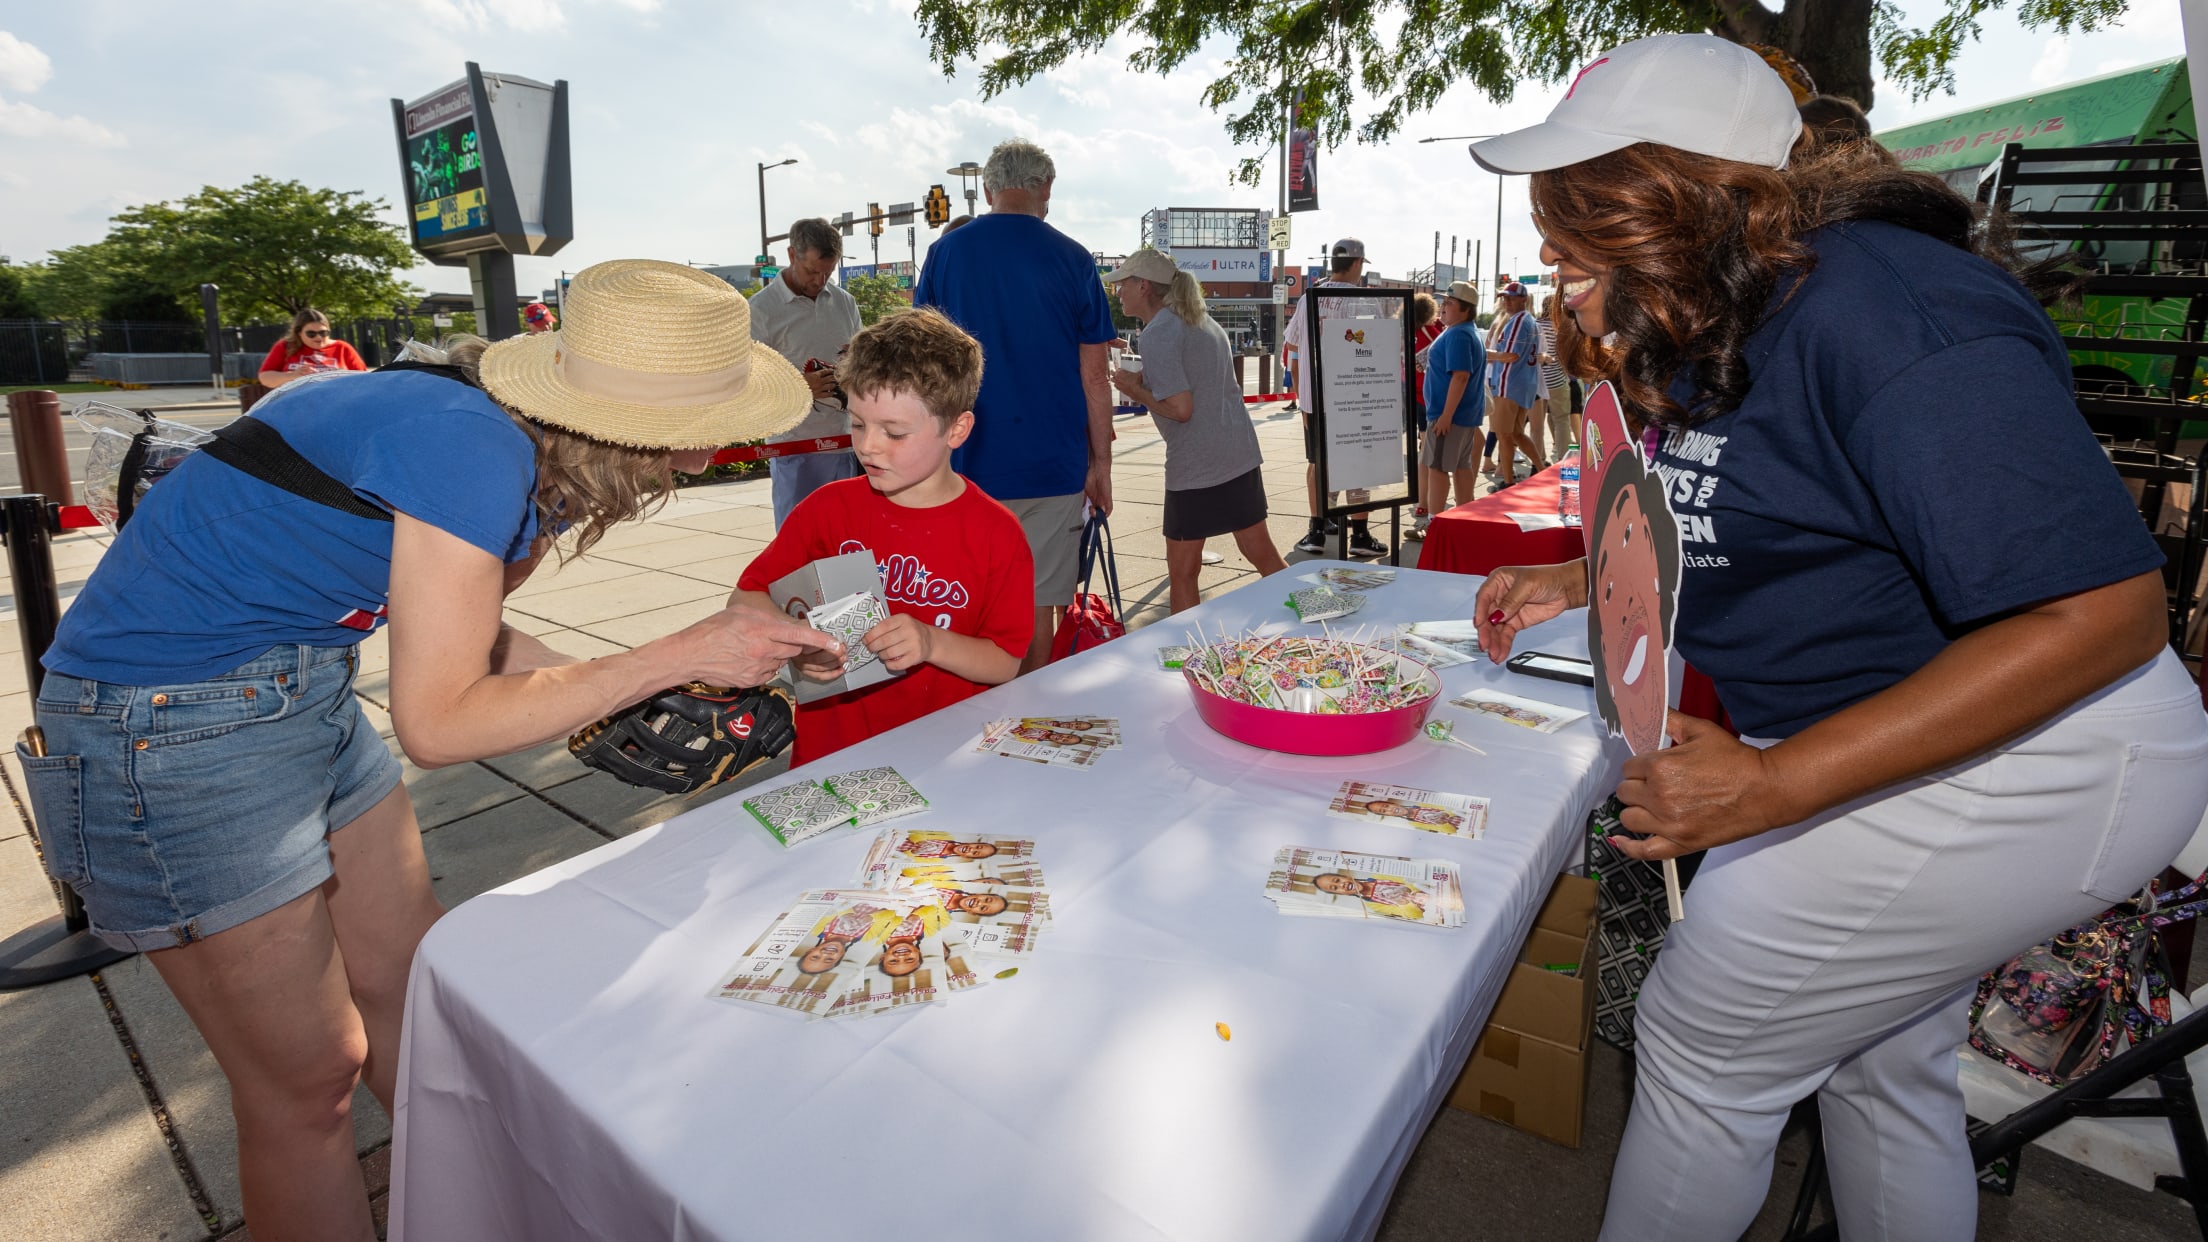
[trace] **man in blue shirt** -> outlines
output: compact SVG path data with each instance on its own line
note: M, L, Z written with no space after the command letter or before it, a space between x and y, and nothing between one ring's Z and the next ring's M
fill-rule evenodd
M1447 509L1452 479L1458 504L1472 501L1478 475L1474 464L1480 447L1486 388L1480 376L1485 349L1473 321L1479 297L1470 281L1455 281L1438 308L1445 330L1429 349L1423 398L1424 409L1420 453L1424 482L1422 493L1423 515L1417 519L1413 535L1422 539L1431 515Z
M1040 146L1018 138L998 144L983 169L983 190L991 211L932 244L915 290L914 305L936 307L982 344L985 366L972 434L953 457L953 468L1020 518L1034 556L1036 624L1022 673L1045 664L1062 610L1074 597L1085 498L1103 513L1111 509L1110 471L1111 411L1107 350L1117 335L1091 251L1046 224L1055 166Z

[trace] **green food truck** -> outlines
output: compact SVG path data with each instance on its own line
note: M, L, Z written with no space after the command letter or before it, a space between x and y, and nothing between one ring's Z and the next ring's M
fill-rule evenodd
M2009 142L2036 149L2077 150L2075 163L2035 166L2043 171L2078 171L2076 184L2017 186L2009 206L2016 211L2084 211L2099 208L2155 206L2138 200L2146 186L2109 184L2093 175L2113 169L2112 161L2093 159L2092 148L2197 139L2194 104L2185 57L2155 62L1879 133L1875 137L1909 167L1937 174L1966 196L1978 196ZM2056 312L2065 325L2092 324L2092 335L2136 339L2172 339L2183 333L2191 298L2088 295L2080 308ZM2168 392L2174 360L2166 354L2072 351L2073 367L2082 389ZM2143 274L2170 270L2169 243L2095 240L2075 244L2081 261L2110 274ZM2196 375L2192 393L2208 390ZM2198 254L2174 257L2198 264Z

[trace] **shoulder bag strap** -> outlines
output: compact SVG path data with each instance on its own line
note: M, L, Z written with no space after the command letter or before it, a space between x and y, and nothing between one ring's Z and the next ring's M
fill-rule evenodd
M389 523L393 521L391 514L359 498L349 487L312 464L269 425L250 416L243 416L217 431L200 451L250 476L302 498L362 518Z

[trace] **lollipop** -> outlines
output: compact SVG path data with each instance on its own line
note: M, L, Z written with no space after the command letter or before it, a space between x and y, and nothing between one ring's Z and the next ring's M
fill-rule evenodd
M1457 745L1485 757L1486 752L1468 742L1453 736L1454 722L1441 719L1432 719L1427 721L1423 728L1425 734L1430 740Z

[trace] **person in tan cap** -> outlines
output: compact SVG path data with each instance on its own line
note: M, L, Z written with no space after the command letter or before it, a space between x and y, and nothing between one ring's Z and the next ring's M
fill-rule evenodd
M832 639L776 613L732 607L627 652L579 662L501 623L503 598L549 555L574 556L672 492L671 470L700 470L717 447L785 430L805 414L810 392L795 368L749 336L747 302L723 281L678 264L632 260L596 264L575 276L560 329L492 344L460 337L430 359L353 377L297 380L258 404L238 439L188 458L146 495L93 574L46 655L37 745L18 748L54 875L82 895L96 935L145 954L202 1033L231 1084L245 1212L264 1236L364 1240L374 1237L348 1106L359 1079L391 1110L405 985L416 944L441 913L400 767L353 694L360 641L389 621L390 705L398 743L418 766L436 768L536 746L683 681L750 686Z
M1224 332L1208 312L1199 282L1164 252L1145 246L1103 277L1105 284L1116 286L1126 312L1144 321L1141 371L1117 370L1112 381L1119 392L1148 409L1167 449L1162 529L1165 538L1170 612L1178 613L1198 604L1201 558L1207 538L1230 534L1242 554L1262 576L1286 568L1266 525L1268 510L1261 474L1262 452L1231 365L1231 348Z

